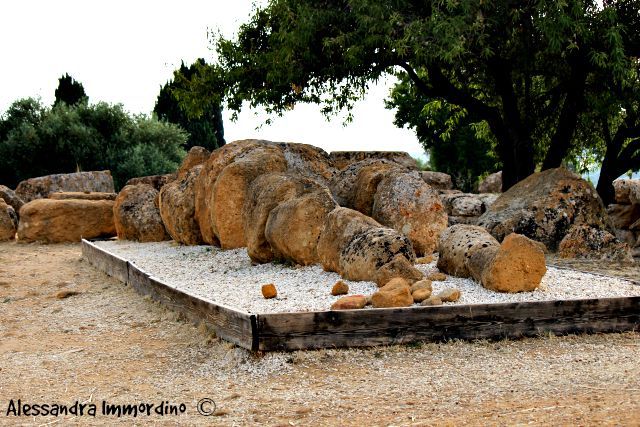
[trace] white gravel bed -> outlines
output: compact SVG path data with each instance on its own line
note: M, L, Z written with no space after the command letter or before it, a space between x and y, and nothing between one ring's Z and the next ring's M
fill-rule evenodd
M318 265L304 267L275 264L252 265L246 249L224 250L209 246L182 246L173 242L141 243L126 241L101 241L97 245L129 261L149 274L171 285L217 303L250 313L260 313L318 311L328 310L332 303L340 297L331 296L330 291L334 283L342 278L336 273L326 272ZM536 291L513 294L497 293L486 289L472 280L449 276L445 282L433 282L433 294L449 287L458 287L462 295L458 302L449 304L476 304L633 296L640 296L640 286L624 279L604 277L587 273L549 267L540 287ZM371 294L379 288L372 282L354 282L344 280L349 286L349 294ZM261 285L274 282L278 292L277 298L267 300L262 297ZM434 262L415 266L426 274L437 270Z

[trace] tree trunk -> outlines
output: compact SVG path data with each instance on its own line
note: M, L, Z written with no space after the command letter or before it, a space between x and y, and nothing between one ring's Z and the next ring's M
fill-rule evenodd
M615 202L615 194L613 185L613 181L622 174L616 171L615 162L615 156L605 156L602 166L599 179L597 185L596 190L603 201L605 206ZM610 157L614 157L613 161L606 161L612 159Z
M492 130L498 141L498 154L503 165L502 174L502 191L504 192L517 183L535 172L534 153L533 144L531 138L527 136L519 135L515 129L510 129L501 121L499 122L489 123Z

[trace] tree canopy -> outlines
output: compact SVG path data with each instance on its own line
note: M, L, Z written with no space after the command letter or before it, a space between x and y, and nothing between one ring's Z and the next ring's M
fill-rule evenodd
M63 103L67 105L75 105L81 102L89 100L85 92L83 85L75 80L67 73L65 75L60 77L58 86L55 91L55 97L54 106Z
M640 31L639 18L640 2L633 0L604 1L494 0L392 1L356 0L271 0L266 7L256 9L250 21L240 27L237 38L230 40L220 37L216 41L217 63L200 69L192 79L191 91L177 91L182 103L194 113L208 104L218 102L220 93L231 110L239 111L246 100L251 106L264 105L268 111L279 114L299 102L319 103L326 113L349 108L365 93L368 84L386 73L398 73L424 98L445 103L464 111L466 125L486 126L495 142L495 150L503 167L503 185L506 189L537 169L555 167L573 153L591 152L602 156L604 181L597 186L605 201L610 195L611 177L623 168L637 170L640 166L640 147L636 105L639 82Z
M195 117L189 115L180 105L174 94L175 90L188 88L192 75L196 73L196 66L206 66L204 59L200 59L189 67L182 63L180 68L175 71L173 80L162 86L154 108L154 112L158 118L179 125L188 132L189 136L184 148L188 149L194 146L201 146L213 150L225 144L223 122L220 102L211 102Z
M133 177L174 172L186 153L182 148L187 136L178 126L142 116L131 116L124 111L121 105L110 105L105 103L69 105L64 103L52 108L45 107L37 100L29 99L15 101L0 119L0 183L13 187L23 179L56 173L67 173L79 170L111 170L116 188L121 188L127 180Z

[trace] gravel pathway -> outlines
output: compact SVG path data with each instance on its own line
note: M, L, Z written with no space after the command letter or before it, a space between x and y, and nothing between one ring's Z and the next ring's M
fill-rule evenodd
M341 278L337 273L326 272L318 265L304 267L275 264L252 265L246 249L224 250L209 246L182 246L173 242L141 243L125 241L102 241L95 244L128 260L149 274L167 283L206 299L250 313L261 313L315 311L327 310L338 297L330 295L331 286ZM514 294L499 293L487 290L472 280L449 276L445 282L433 282L434 294L448 287L456 287L461 290L462 296L456 304L475 304L632 296L640 296L640 285L626 279L599 276L587 273L549 267L540 287L537 291ZM371 294L378 289L375 283L345 281L349 286L351 294ZM261 296L261 285L274 282L278 290L278 298L266 300ZM426 274L438 271L434 262L416 266Z

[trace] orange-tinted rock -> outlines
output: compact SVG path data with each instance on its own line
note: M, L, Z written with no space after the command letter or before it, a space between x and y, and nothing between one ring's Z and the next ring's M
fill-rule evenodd
M335 302L331 305L331 310L343 310L360 309L364 308L367 303L367 298L363 295L351 295L349 296L341 297Z
M13 207L5 203L4 199L0 197L0 241L12 240L15 236L17 230L18 222L18 217Z
M126 186L121 190L117 197L113 206L113 213L117 234L119 239L149 242L168 240L170 238L166 231L160 215L158 203L159 193L151 185L144 184Z
M237 248L246 246L246 241L244 233L243 208L249 187L256 178L263 174L273 172L285 172L287 165L281 149L273 145L264 145L238 155L219 174L210 194L210 203L211 227L222 248L227 249Z
M129 185L133 185L146 184L151 186L159 192L163 186L177 178L177 173L171 173L173 174L154 175L139 177L135 177L130 179L126 182L125 186Z
M196 166L204 164L209 158L212 153L205 148L198 146L193 146L186 155L177 171L177 178L181 178L182 176L186 174L190 171Z
M291 260L302 265L307 265L318 263L319 259L317 249L319 237L323 229L327 217L337 206L328 189L320 189L283 202L270 212L265 228L265 237L271 248L276 259L282 259Z
M321 148L306 144L294 143L277 143L282 150L287 163L287 172L295 174L315 180L324 185L328 184L337 172L332 160L329 155Z
M379 184L375 195L372 213L372 217L382 224L395 229L409 238L413 245L415 252L419 255L431 254L436 248L439 236L448 224L447 215L436 191L427 184L415 173L393 173L386 176Z
M371 299L373 307L378 308L405 307L411 306L414 302L408 285L400 286L390 286L386 285L377 292L372 295Z
M277 290L274 284L264 284L266 285L262 285L261 290L262 294L265 299L269 299L274 298L277 296Z
M336 168L340 170L344 169L354 163L369 159L376 160L388 160L410 169L417 169L418 167L417 161L408 154L409 153L398 151L332 151L330 156L334 163Z
M14 191L4 185L0 185L0 199L3 199L5 202L7 204L13 208L16 214L20 214L19 213L20 208L24 205L24 201L20 197L16 195Z
M332 288L331 291L331 295L335 296L348 294L349 290L349 288L347 284L340 280L340 281L336 282Z
M457 302L460 298L461 297L461 293L459 289L455 288L448 288L436 294L436 298L443 302Z
M448 274L459 277L470 277L471 275L467 264L468 260L477 250L492 247L498 247L500 243L483 228L478 226L457 224L448 228L441 234L438 247L439 257L437 265L439 269Z
M113 209L115 201L105 200L90 200L68 199L64 200L38 199L24 205L21 210L20 220L18 228L18 239L22 242L30 242L39 241L47 243L70 242L78 242L83 238L88 239L115 236L115 231Z
M415 303L419 303L429 298L430 297L432 292L431 289L424 288L420 288L412 292L412 296L413 300Z
M177 242L188 245L196 245L204 243L200 229L195 217L195 182L203 166L199 164L190 170L179 174L177 179L163 186L159 194L159 212L166 230L173 239Z
M437 190L451 190L453 187L452 179L451 176L445 173L432 171L421 171L419 173L421 178L429 185L433 188Z
M397 278L403 278L410 284L420 280L424 277L424 274L414 267L403 254L398 254L389 262L378 269L376 277L376 282L378 286L383 286L392 279Z

